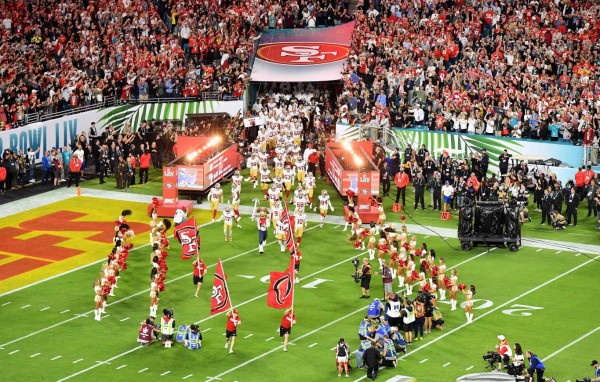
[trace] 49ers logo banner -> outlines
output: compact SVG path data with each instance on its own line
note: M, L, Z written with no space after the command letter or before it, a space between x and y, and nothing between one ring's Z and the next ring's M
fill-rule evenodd
M199 249L199 239L197 235L197 228L194 216L185 222L180 224L176 226L174 235L181 244L182 246L182 259L188 259L192 256L197 254Z
M289 268L284 272L270 272L270 284L267 297L267 305L274 308L290 308L293 304L294 282L294 263L293 258L291 258Z
M351 36L355 22L351 22L339 26L315 29L278 29L264 31L261 37L252 69L252 81L265 81L306 82L338 80L342 78L343 65L349 54L350 50Z
M226 277L223 270L222 264L219 258L216 267L215 275L213 284L211 304L211 315L217 314L226 311L231 308L232 305L228 288L227 286Z

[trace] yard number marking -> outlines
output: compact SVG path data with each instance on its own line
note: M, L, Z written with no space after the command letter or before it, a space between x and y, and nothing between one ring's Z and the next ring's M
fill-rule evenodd
M513 309L508 309L502 310L502 313L509 315L516 316L528 317L532 315L532 313L528 311L538 310L542 310L545 308L541 307L533 306L519 304L515 304L510 307Z

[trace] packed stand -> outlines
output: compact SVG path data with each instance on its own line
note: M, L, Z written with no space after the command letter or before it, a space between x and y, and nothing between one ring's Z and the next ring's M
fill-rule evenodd
M365 2L354 32L351 53L344 73L345 89L339 98L338 117L348 123L377 121L379 125L426 128L432 130L570 142L591 145L598 139L600 120L598 35L600 24L596 16L600 10L600 4L592 1L533 1L493 2L463 1L416 2L405 0ZM587 127L591 127L593 134L583 135Z

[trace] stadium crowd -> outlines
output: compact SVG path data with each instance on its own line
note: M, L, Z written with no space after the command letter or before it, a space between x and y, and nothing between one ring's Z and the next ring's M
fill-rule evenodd
M364 12L358 14L352 44L353 49L344 73L345 89L339 97L339 117L349 122L377 120L380 125L426 128L436 130L527 138L571 141L576 144L581 142L585 128L592 125L594 133L587 144L598 137L600 100L598 96L599 54L598 35L600 28L597 16L600 4L590 1L541 0L537 1L429 1L388 0L364 2Z

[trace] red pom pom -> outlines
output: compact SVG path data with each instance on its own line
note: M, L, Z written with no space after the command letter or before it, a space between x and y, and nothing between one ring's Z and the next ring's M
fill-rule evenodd
M416 271L412 271L411 275L411 279L414 281L419 280L420 276L419 278L419 273Z
M424 288L424 289L426 292L430 292L431 290L431 288L430 284L426 284Z
M466 284L462 283L458 285L458 289L462 291L462 290L466 289Z
M405 220L406 218L404 214L403 214L400 216L401 220Z
M432 274L432 276L436 276L438 274L439 270L438 266L435 266L435 265L431 268Z

